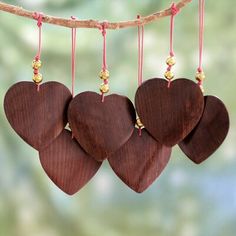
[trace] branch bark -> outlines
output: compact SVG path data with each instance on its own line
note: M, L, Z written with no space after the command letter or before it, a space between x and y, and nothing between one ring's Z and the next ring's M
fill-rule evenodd
M171 14L171 8L167 8L167 9L152 14L148 16L142 17L139 19L132 20L128 21L114 22L107 22L106 27L107 29L111 29L113 30L131 27L136 27L141 24L141 25L145 25L158 20L164 17L172 15ZM95 20L74 20L57 17L47 15L43 15L43 22L46 23L62 26L72 28L100 28L102 22ZM8 12L9 13L20 16L28 18L34 19L34 12L29 11L24 9L21 7L8 4L5 3L0 1L0 11ZM179 9L184 8L187 4L191 2L193 0L181 0L175 5Z

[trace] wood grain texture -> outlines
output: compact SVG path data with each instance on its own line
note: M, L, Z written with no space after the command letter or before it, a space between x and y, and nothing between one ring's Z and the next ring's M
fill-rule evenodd
M135 110L132 103L128 98L114 94L105 97L105 101L101 103L101 95L93 92L83 92L75 97L69 105L68 116L70 126L72 130L73 134L84 150L97 160L102 161L118 149L129 139L133 132L136 118Z
M206 160L206 159L216 151L226 138L229 128L230 121L229 120L229 116L226 108L222 101L216 97L212 96L205 96L205 106L203 114L200 121L196 127L179 145L181 149L191 160L197 164L199 164Z
M116 174L123 182L137 193L141 193L147 189L163 171L169 161L171 153L171 148L162 145L152 138L144 128L142 131L142 136L138 136L138 128L133 133L130 139L117 151L111 155L108 159L110 165Z
M190 133L200 120L204 106L204 98L198 85L190 80L184 79L177 79L172 82L169 89L167 80L155 78L144 82L137 90L135 98L135 103L138 114L148 132L159 142L167 146L173 146L181 141Z
M5 113L8 120L12 127L23 140L33 147L38 150L49 144L54 139L62 132L67 122L67 111L68 105L72 98L72 96L70 92L64 85L57 82L48 82L41 85L39 93L37 90L37 86L32 82L19 82L12 86L5 95L4 104Z
M76 141L75 139L72 139L72 135L70 131L64 130L51 144L44 149L39 152L41 165L49 177L61 190L70 195L74 194L87 184L90 179L96 174L102 163L96 161L85 152Z

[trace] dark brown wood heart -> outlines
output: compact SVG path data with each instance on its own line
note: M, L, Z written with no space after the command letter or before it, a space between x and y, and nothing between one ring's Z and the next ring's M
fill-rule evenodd
M37 91L37 86L32 82L19 82L12 86L5 95L4 104L5 113L8 120L12 127L21 138L34 148L38 150L49 144L54 139L62 132L67 122L67 116L66 114L68 105L72 98L70 91L63 84L56 82L48 82L41 85L39 91Z
M111 155L108 159L110 165L118 177L127 185L136 192L140 193L146 190L162 172L166 166L169 161L171 153L171 148L160 144L150 136L144 128L140 137L137 130L134 131L130 139L117 151Z
M133 132L136 117L135 110L131 101L126 97L113 94L105 97L105 101L101 102L101 95L94 92L83 92L75 97L69 105L68 114L69 123L72 130L73 134L84 150L97 160L102 161L118 149L129 139Z
M159 142L167 146L173 146L181 141L190 133L200 120L204 106L204 98L198 85L192 81L187 79L180 79L174 80L171 84L169 89L168 86L168 82L163 79L157 79L155 78L144 82L137 90L135 98L135 103L138 114L148 132Z
M206 160L209 156L213 154L223 142L227 135L229 128L229 116L226 108L222 101L216 97L212 96L205 96L205 106L203 114L201 119L198 124L195 128L179 145L181 149L191 160L197 164L199 164Z
M41 165L48 176L61 190L70 195L74 194L78 191L96 174L102 163L103 162L98 162L88 155L80 146L75 139L72 139L72 135L70 131L64 130L52 143L45 148L39 152Z

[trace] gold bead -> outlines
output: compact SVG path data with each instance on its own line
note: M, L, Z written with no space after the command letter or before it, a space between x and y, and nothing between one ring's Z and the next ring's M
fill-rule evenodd
M140 118L137 118L136 121L136 126L139 128L144 128L144 126L141 121Z
M206 76L205 76L204 72L197 72L196 75L196 80L201 81L205 80Z
M167 80L172 80L174 77L174 75L172 71L166 71L164 75Z
M103 93L108 93L109 91L109 85L108 84L102 83L100 87L100 91Z
M168 66L174 66L176 63L175 57L171 56L167 58L166 63Z
M37 84L41 83L43 79L43 78L42 74L38 73L39 74L34 74L33 77L33 81Z
M39 60L33 60L32 64L32 68L37 70L41 68L42 66L42 62Z
M109 79L109 71L107 70L101 70L101 72L100 72L99 76L102 80L106 80Z

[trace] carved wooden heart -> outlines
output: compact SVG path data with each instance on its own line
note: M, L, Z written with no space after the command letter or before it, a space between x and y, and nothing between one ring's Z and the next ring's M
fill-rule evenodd
M78 191L96 174L102 163L95 160L87 154L85 152L76 141L75 139L72 139L72 135L70 131L64 130L52 143L45 148L39 152L40 157L40 161L44 170L52 181L63 191L68 194L71 195L75 194Z
M171 84L169 89L168 86L168 82L163 79L152 79L143 83L137 90L135 98L135 103L138 114L148 132L157 140L161 143L167 146L173 146L181 141L190 133L200 120L204 106L204 98L200 89L197 84L187 79L180 79L174 80Z
M197 164L199 164L204 161L218 149L218 148L223 142L227 135L229 128L229 116L226 108L222 101L216 97L212 96L205 96L205 106L203 114L201 119L196 127L179 145L181 149L191 160Z
M105 101L101 103L101 97L99 94L92 92L83 92L75 97L69 105L68 114L69 123L72 130L73 134L84 150L96 159L100 161L105 159L112 153L118 149L129 139L132 134L134 129L135 117L136 117L134 108L131 101L126 97L121 96L114 94L105 97Z
M12 127L21 138L34 148L38 150L49 144L54 139L61 133L67 122L67 118L66 113L68 105L72 97L71 93L64 85L57 82L48 82L41 85L39 91L37 91L37 86L32 82L19 82L12 86L5 95L4 104L5 113L8 120Z
M117 151L111 155L108 159L110 165L119 178L127 185L136 192L140 193L146 190L162 172L166 166L170 158L171 152L171 148L162 145L155 140L149 135L144 128L140 137L138 134L138 130L134 131L130 139Z
M72 135L70 131L64 130L50 145L43 149L39 153L40 161L44 170L48 176L61 190L70 195L74 194L78 191L96 174L102 163L103 162L98 162L88 155L80 146L75 139L72 139Z

